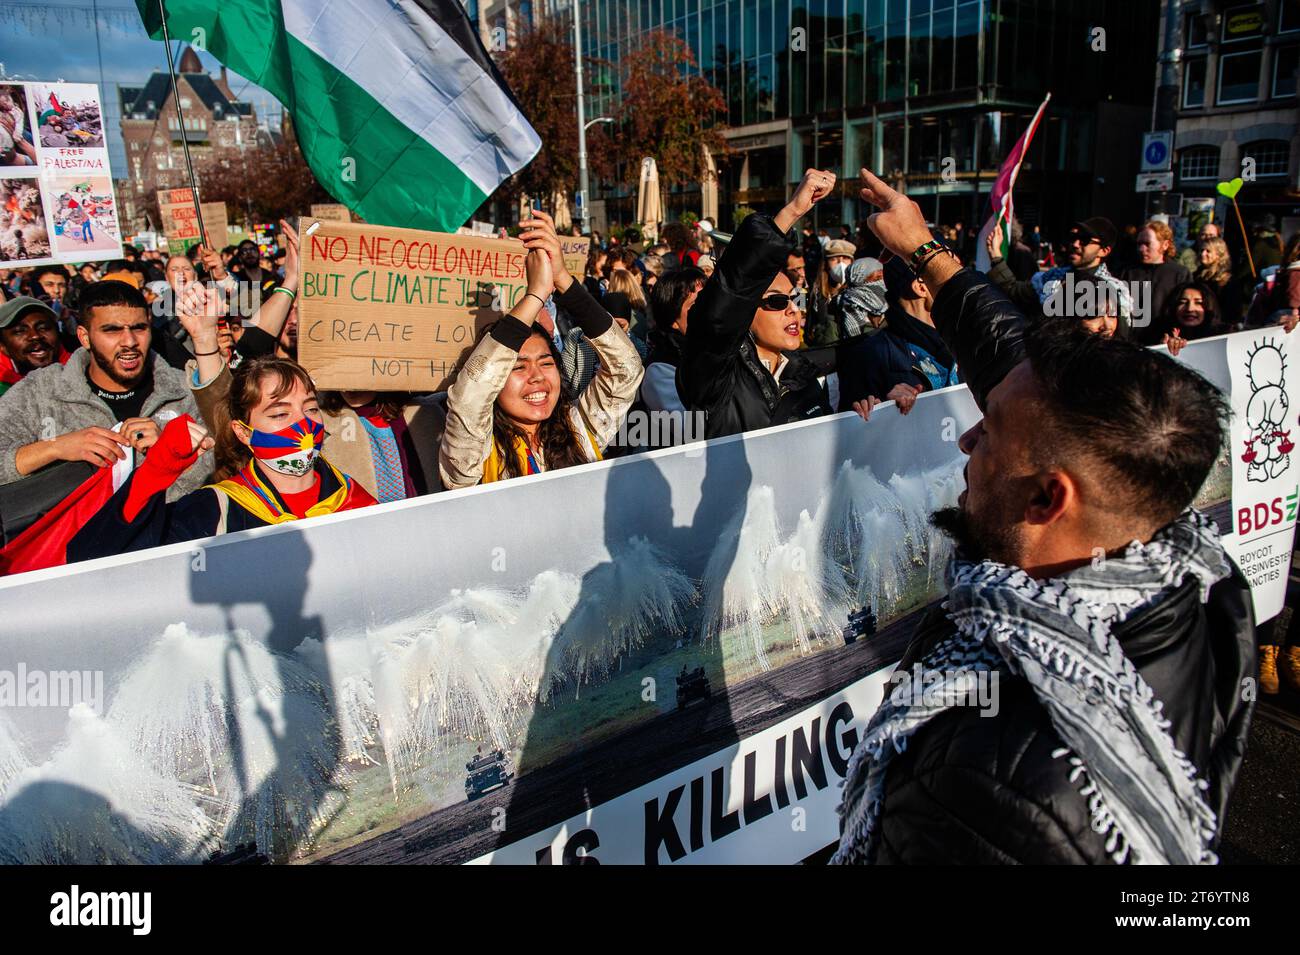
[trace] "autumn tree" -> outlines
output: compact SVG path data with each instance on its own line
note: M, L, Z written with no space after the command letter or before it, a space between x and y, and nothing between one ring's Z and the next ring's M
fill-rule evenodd
M283 140L273 145L245 149L238 157L209 160L197 170L201 197L203 202L226 202L232 220L237 222L251 216L251 222L273 222L281 217L308 213L312 203L335 202L316 179L294 141Z
M568 23L553 19L547 19L522 31L508 49L497 54L497 63L522 112L539 136L542 144L537 156L515 176L507 188L508 192L549 197L554 193L571 193L578 188L578 139L575 52ZM611 175L613 168L611 142L598 125L587 132L588 166L592 177ZM589 74L597 64L596 60L584 56L584 68Z
M699 73L690 45L671 32L651 31L622 58L618 142L622 162L620 176L626 184L635 185L639 177L641 156L652 156L656 160L660 181L669 186L702 181L704 170L703 146L718 158L727 151L720 118L727 114L724 95Z

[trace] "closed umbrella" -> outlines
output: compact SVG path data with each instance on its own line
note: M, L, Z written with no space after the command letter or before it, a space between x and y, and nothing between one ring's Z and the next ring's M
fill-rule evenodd
M651 157L647 157L642 160L640 179L638 189L637 220L643 227L647 239L657 239L659 223L662 219L662 206L656 161Z
M701 217L716 222L718 218L718 186L716 165L709 149L705 145L704 149L704 174L702 184L702 210Z

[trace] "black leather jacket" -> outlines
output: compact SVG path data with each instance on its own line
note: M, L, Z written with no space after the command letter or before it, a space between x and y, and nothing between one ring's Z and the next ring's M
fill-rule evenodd
M831 413L829 398L814 366L798 350L783 353L788 361L778 382L759 359L749 329L760 301L794 246L794 235L780 232L769 216L753 214L742 223L689 312L685 346L677 371L677 389L688 409L706 412L706 437L714 438Z
M1108 863L1102 838L1091 830L1091 815L1077 783L1069 780L1070 765L1051 754L1063 744L1027 682L1005 675L999 682L998 714L985 717L974 707L952 709L924 726L892 762L886 777L876 861L882 863ZM1212 587L1207 604L1200 603L1197 583L1188 579L1166 599L1116 627L1116 638L1163 705L1175 741L1211 786L1207 796L1222 829L1225 809L1244 753L1254 703L1243 700L1244 681L1255 676L1254 618L1248 586L1239 571ZM989 391L1023 356L1022 317L1005 297L977 273L965 268L941 288L934 307L936 324L963 369L981 407ZM899 667L908 669L954 629L938 605L923 618Z

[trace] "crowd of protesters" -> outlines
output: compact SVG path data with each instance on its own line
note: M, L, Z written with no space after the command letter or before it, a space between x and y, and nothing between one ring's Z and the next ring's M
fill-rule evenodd
M321 390L297 361L298 236L286 221L273 255L253 244L169 256L125 246L122 260L67 269L56 265L0 275L0 474L1 570L15 572L531 475L691 440L729 435L851 410L865 419L884 401L908 415L920 394L965 382L987 417L961 444L972 459L963 506L943 524L968 554L1021 567L1073 566L1102 540L1128 554L1130 590L1140 594L1150 568L1124 549L1130 541L1178 540L1202 586L1160 595L1161 602L1209 600L1240 637L1249 628L1238 577L1227 573L1190 503L1222 446L1221 395L1149 345L1177 354L1187 341L1264 324L1292 329L1300 318L1300 235L1285 244L1265 224L1252 237L1256 274L1244 272L1212 222L1182 251L1158 218L1123 232L1101 215L1075 222L1055 247L1017 221L987 231L987 275L971 268L980 242L967 225L927 226L915 206L864 171L864 197L883 211L856 229L813 230L808 214L835 186L835 175L811 169L777 215L751 214L728 236L704 223L671 222L651 238L629 229L616 240L594 236L583 275L569 274L552 217L538 210L518 224L526 256L526 294L478 340L446 394ZM963 836L926 793L944 762L935 744L895 763L888 780L895 814L878 820L865 808L884 768L850 767L846 835L841 858L909 857L905 805L973 860L1015 841L1014 827L1057 797L1055 778L1011 799L1016 780L990 779L978 797L1014 806L990 831ZM1240 759L1242 711L1182 664L1161 670L1162 698L1186 709L1174 743L1199 766L1213 766L1208 811L1220 812ZM1170 434L1191 435L1138 464L1123 448L1138 426L1119 419L1144 404L1163 408ZM1276 694L1280 677L1300 691L1300 652L1288 635L1262 651L1262 690ZM1043 859L1113 857L1077 836L1091 825L1086 815L1057 820L1063 832L1045 837ZM1146 620L1130 629L1202 655L1200 624ZM1020 400L1061 424L1053 451L1039 448L1011 409ZM109 470L114 476L71 524L54 520L72 497ZM1024 749L1041 733L1028 710L995 729ZM627 423L636 416L666 416L676 427L633 437ZM1099 599L1117 628L1155 600L1112 606ZM1224 657L1218 679L1228 679L1253 660L1245 653ZM1102 507L1092 491L1108 483L1129 489ZM1069 742L1088 746L1113 731L1099 724ZM1051 639L1069 645L1066 622L1047 616ZM953 637L938 619L930 646L951 649ZM1064 447L1085 464L1044 465ZM1008 598L1033 603L1039 596L1027 583ZM1094 591L1123 581L1096 575ZM1086 397L1067 388L1093 378ZM1182 841L1169 858L1195 855Z

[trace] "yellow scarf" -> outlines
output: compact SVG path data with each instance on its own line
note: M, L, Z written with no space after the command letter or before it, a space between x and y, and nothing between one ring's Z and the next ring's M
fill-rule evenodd
M483 476L480 483L485 484L508 479L509 475L505 471L503 455L499 443L493 438L491 451L484 465ZM539 472L530 467L528 446L522 437L516 436L514 440L514 451L519 471L523 475ZM590 429L585 429L589 440L590 450L594 453L596 462L603 459L599 444Z
M208 487L223 493L238 505L267 524L277 524L298 519L290 512L284 511L280 506L274 493L261 479L251 463L230 478ZM305 516L310 517L331 514L341 509L348 499L352 480L331 465L322 456L321 461L333 475L339 485L335 491L309 508Z

